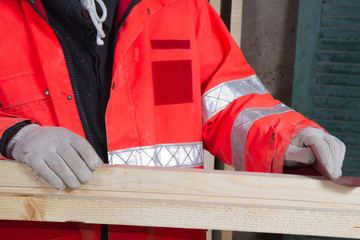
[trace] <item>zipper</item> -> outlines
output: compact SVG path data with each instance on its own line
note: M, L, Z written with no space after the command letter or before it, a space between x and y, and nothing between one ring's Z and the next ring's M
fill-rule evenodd
M84 110L83 102L82 102L78 88L78 84L75 72L75 69L73 65L71 56L70 51L68 47L60 33L50 23L35 7L32 3L31 0L27 0L27 1L38 15L44 20L57 36L63 51L65 59L67 63L68 67L69 78L70 78L73 85L73 91L76 99L78 100L77 103L78 112L83 123L83 129L88 141L89 141L92 146L95 146L94 139L91 133L90 128L88 123L88 119ZM130 13L137 4L141 2L141 0L132 0L121 18L119 26L116 33L113 41L112 52L112 59L114 64L116 43L121 29Z
M78 88L78 84L71 56L70 51L63 38L61 35L50 23L35 7L32 3L31 0L27 0L28 2L38 15L44 20L57 36L61 46L64 53L64 57L67 63L68 63L67 70L68 68L69 78L73 81L70 81L74 84L73 90L75 97L78 101L77 106L80 117L80 119L83 119L84 124L83 128L84 132L87 137L87 139L92 146L95 146L94 139L89 128L88 119L84 110L84 107L82 102Z
M120 31L126 20L132 10L137 4L141 2L141 0L132 0L129 5L125 11L122 17L121 18L119 26L115 35L113 43L112 56L113 63L114 63L115 53L116 44L118 37L120 33Z

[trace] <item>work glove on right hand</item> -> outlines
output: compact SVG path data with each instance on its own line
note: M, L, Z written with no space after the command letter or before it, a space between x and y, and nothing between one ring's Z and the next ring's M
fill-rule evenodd
M292 141L286 153L285 158L285 166L290 166L296 163L310 164L314 162L315 158L309 146L314 145L319 154L319 155L328 171L333 178L339 178L342 174L341 169L345 154L346 148L343 142L334 136L327 133L320 129L316 128L308 127L301 131Z
M31 124L20 129L10 141L7 147L7 153L8 157L12 157L18 161L26 164L35 171L55 188L62 190L67 186L73 189L77 189L83 184L89 181L91 177L92 171L97 169L102 165L102 161L87 140L76 134L64 128L58 127L41 127L36 124Z

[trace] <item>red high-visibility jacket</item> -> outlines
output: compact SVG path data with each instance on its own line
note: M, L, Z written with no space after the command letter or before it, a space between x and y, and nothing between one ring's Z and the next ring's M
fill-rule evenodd
M244 58L240 50L231 37L220 18L205 0L143 0L132 9L120 31L115 50L111 93L106 114L106 123L110 164L124 164L172 167L194 167L201 166L203 162L203 147L223 161L239 170L281 173L286 150L293 137L305 127L317 125L278 101L273 99ZM60 126L84 136L64 58L64 53L54 32L38 13L44 13L39 0L35 5L25 0L0 0L0 7L3 20L0 26L0 134L16 124L29 119L43 126Z

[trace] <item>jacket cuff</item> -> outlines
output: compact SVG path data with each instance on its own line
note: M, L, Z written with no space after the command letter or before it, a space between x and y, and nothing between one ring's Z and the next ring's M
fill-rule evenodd
M6 158L8 158L6 152L7 146L12 137L22 128L27 125L31 124L31 121L27 121L20 122L7 129L3 134L0 140L0 154Z

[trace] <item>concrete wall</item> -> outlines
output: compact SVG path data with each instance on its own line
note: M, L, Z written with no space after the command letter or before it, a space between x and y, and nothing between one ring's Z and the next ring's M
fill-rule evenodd
M264 84L273 96L288 105L291 105L291 94L294 64L296 39L296 31L299 0L243 0L243 19L241 47L246 59L256 72Z

